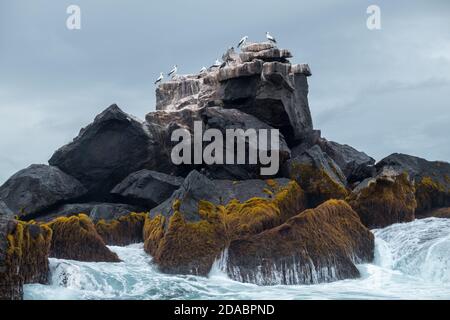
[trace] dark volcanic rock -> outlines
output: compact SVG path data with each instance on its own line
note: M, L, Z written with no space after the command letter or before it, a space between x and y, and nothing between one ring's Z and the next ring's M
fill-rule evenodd
M97 203L94 202L90 203L78 203L62 205L50 211L46 214L35 219L44 222L49 222L54 219L60 217L68 217L82 213L87 215L95 222L101 219L109 220L116 219L122 216L128 215L132 212L139 212L144 211L142 207L127 204L113 203Z
M307 210L290 219L286 223L253 236L233 241L228 250L227 272L232 279L243 282L255 283L261 285L290 284L309 284L334 281L342 279L356 278L360 275L355 264L372 261L374 256L374 238L371 232L362 225L357 215L345 201L330 200L316 208Z
M389 170L397 172L398 174L406 172L415 184L416 191L415 194L417 202L417 214L422 215L426 215L428 211L435 208L450 207L450 164L446 162L436 161L428 161L421 158L403 154L396 153L385 158L376 164L378 171Z
M168 199L150 211L151 217L161 214L166 217L171 217L174 212L173 204L178 200L179 204L178 210L182 212L186 221L197 221L201 220L199 213L199 201L208 201L215 205L225 205L233 199L236 199L242 202L254 197L269 198L272 196L265 191L269 188L268 182L272 181L282 188L289 183L288 179L259 180L255 179L239 181L225 180L211 180L194 169L186 178L180 188L173 193Z
M320 139L319 144L322 150L338 164L347 178L348 182L351 183L359 181L360 182L366 178L371 177L375 170L373 166L375 164L375 160L363 152L358 151L349 145L341 144L324 139Z
M146 168L159 170L165 172L170 170L171 163L160 154L161 149L155 132L146 124L125 113L116 105L112 105L96 117L93 123L81 130L79 135L70 143L56 151L49 161L50 164L55 166L77 178L89 191L89 195L97 201L108 200L111 189L131 173Z
M183 182L183 178L173 176L146 169L133 173L126 178L111 191L113 194L118 195L122 198L128 200L127 203L134 203L151 208L161 203L171 196L174 191L180 187Z
M78 180L66 174L56 167L44 165L32 165L27 168L20 171L15 174L0 187L0 197L11 211L21 216L36 214L57 204L81 197L87 192Z
M0 216L13 217L14 215L13 211L10 209L9 208L4 201L0 201Z

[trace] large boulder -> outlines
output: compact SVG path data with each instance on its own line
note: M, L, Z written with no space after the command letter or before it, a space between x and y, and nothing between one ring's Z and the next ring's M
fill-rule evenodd
M304 199L302 190L295 182L284 179L276 180L269 180L258 183L254 181L212 181L194 170L186 179L181 188L174 193L168 200L151 211L144 227L145 250L154 257L155 261L163 272L176 273L206 275L209 271L214 261L228 245L230 240L257 233L280 224L287 219L304 209Z
M116 105L112 105L96 117L93 123L82 129L77 137L70 143L64 146L55 152L49 161L50 164L77 178L89 191L89 196L95 201L104 201L109 199L111 189L131 173L145 168L158 170L166 172L171 170L171 162L162 156L156 129L125 113Z
M0 188L0 198L9 209L15 214L20 216L35 215L58 204L78 198L85 194L86 190L80 182L74 178L68 175L56 167L52 166L35 164L16 173L3 184ZM6 210L3 205L3 210Z
M372 262L374 255L374 238L371 232L361 224L358 216L345 201L330 200L314 209L309 209L293 217L281 225L258 234L231 242L228 251L228 256L226 268L229 276L236 281L255 283L259 285L294 284L311 284L359 277L359 272L354 264Z
M383 159L376 164L378 171L391 170L401 173L406 172L415 184L416 190L417 210L417 214L422 215L426 215L428 211L435 208L450 207L450 163L439 161L430 161L417 157L404 154L395 153Z
M50 248L52 233L48 227L39 225L32 223L28 223L11 219L4 216L0 216L0 300L15 300L22 299L23 293L23 284L36 283L46 284L50 273L48 260Z
M322 138L318 142L322 150L338 164L347 178L348 183L360 182L365 179L373 175L375 160L363 152L359 151L348 145L326 140L327 139Z
M104 241L97 231L93 222L87 215L80 214L75 216L57 218L46 225L52 230L50 256L56 258L63 259L76 260L90 262L121 262L116 254L108 249Z
M190 145L193 150L194 126L195 122L201 123L201 130L214 129L219 131L225 139L228 130L242 129L244 132L238 133L238 139L244 142L246 155L246 159L248 159L248 155L251 150L259 152L268 150L278 152L280 164L290 156L290 151L283 135L279 134L279 144L272 147L269 140L267 145L263 144L255 145L245 138L245 134L248 129L256 130L256 137L258 138L262 135L258 132L261 129L270 131L274 128L257 119L256 117L235 109L226 109L219 107L206 107L198 109L192 109L186 108L181 110L168 112L164 111L150 112L146 117L147 122L155 126L161 127L164 134L160 141L164 141L166 157L170 157L172 150L178 143L171 141L172 132L177 129L185 129L190 133L191 141ZM257 178L261 176L261 169L269 165L264 165L259 161L255 164L226 164L226 159L223 159L224 164L217 164L205 165L204 163L196 166L183 164L179 166L179 172L183 173L191 170L195 167L204 167L211 178L226 179L246 179ZM223 154L225 158L227 154L234 155L235 153L236 143L234 143L232 149L225 143L223 145ZM205 147L209 144L204 142L203 146Z
M131 174L115 187L111 192L112 194L117 195L122 199L126 199L128 203L134 203L151 208L152 208L169 198L174 191L180 187L183 182L184 178L169 175L154 171L144 169Z
M102 219L97 222L95 226L98 233L107 245L124 246L135 243L141 243L144 241L143 236L143 230L145 221L147 214L145 213L136 213L135 212L116 218L118 219L108 220Z
M342 199L346 197L348 193L346 186L346 178L337 163L324 152L321 149L317 144L305 150L300 153L293 153L294 157L286 162L283 168L284 175L292 179L296 180L305 192L308 202L308 207L312 208L329 199Z
M396 223L413 221L415 217L415 210L417 206L415 195L415 188L407 173L399 173L396 171L385 169L374 178L368 178L359 184L352 192L348 198L349 203L352 207L359 215L363 224L370 228L382 228Z
M14 212L7 206L5 202L0 200L0 216L12 217L14 216Z

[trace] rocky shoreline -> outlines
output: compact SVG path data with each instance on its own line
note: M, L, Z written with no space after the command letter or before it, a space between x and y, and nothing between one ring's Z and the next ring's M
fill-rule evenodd
M374 259L374 238L370 229L430 216L448 218L450 203L450 163L431 161L404 154L391 154L377 163L373 158L349 146L325 139L313 125L308 100L308 77L312 74L308 64L291 64L292 53L268 43L249 43L238 53L227 51L227 65L222 68L212 68L199 74L178 76L156 88L156 111L148 113L144 122L124 112L114 104L100 114L69 143L56 151L47 164L35 164L16 173L0 187L0 299L21 299L23 283L47 283L49 276L48 257L87 261L118 262L120 258L106 246L144 242L144 248L163 273L206 275L220 255L227 254L226 272L234 280L262 285L283 284L309 284L359 277L356 263L369 262ZM193 134L194 121L201 121L204 128L225 132L229 129L279 129L280 145L278 150L281 164L278 174L269 177L260 175L261 163L240 165L220 164L172 164L171 151L175 144L170 138L175 129L183 128Z

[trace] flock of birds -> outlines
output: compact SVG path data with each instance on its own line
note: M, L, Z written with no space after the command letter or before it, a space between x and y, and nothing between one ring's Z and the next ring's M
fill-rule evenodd
M225 61L220 61L218 58L214 63L209 69L214 68L222 68L226 66L228 62L226 58ZM167 74L168 77L172 77L172 79L177 75L178 69L178 65L174 65L174 66L171 71ZM244 45L247 41L248 40L248 36L243 36L237 45L237 49ZM269 42L275 44L277 43L276 39L268 32L266 32L266 37ZM164 78L164 73L160 71L160 74L156 81L155 80L155 85L162 82ZM206 67L202 67L200 71L200 75L208 70ZM229 51L234 51L234 47L230 47Z

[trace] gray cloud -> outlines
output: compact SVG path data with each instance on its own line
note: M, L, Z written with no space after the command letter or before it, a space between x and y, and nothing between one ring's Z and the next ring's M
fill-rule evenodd
M46 163L53 151L70 140L103 109L112 103L117 103L126 111L142 118L148 112L154 110L154 78L162 71L167 71L177 62L182 73L192 73L213 62L228 46L233 45L246 33L253 40L263 40L265 31L273 32L282 46L292 50L295 62L309 62L313 72L310 82L310 104L316 128L320 128L327 138L352 145L379 159L396 150L432 159L450 160L450 122L448 96L450 89L450 40L448 19L450 8L448 1L365 1L353 0L339 3L328 0L313 4L309 1L213 1L209 0L187 1L136 1L79 0L65 1L37 0L30 2L9 0L0 2L0 158L0 183L16 171L32 163ZM65 28L66 9L69 4L79 4L82 10L82 31L70 31ZM382 31L369 31L366 27L366 7L373 3L380 5L382 14Z

